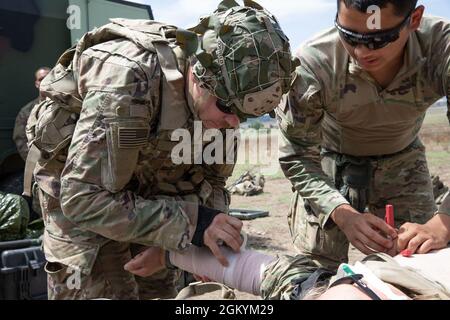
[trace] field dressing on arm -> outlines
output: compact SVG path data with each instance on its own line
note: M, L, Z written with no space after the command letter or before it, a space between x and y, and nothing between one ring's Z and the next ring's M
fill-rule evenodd
M182 253L171 251L169 255L170 259L170 263L183 270L202 276L206 277L212 280L243 292L251 293L259 296L262 278L267 266L277 258L252 250L249 251L241 249L241 253L234 253L230 248L223 246L219 248L225 256L229 263L229 267L223 267L220 263L211 253L207 248L202 248L191 246Z

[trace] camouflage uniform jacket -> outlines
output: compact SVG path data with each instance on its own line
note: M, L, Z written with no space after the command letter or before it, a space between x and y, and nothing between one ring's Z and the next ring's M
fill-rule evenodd
M35 99L26 104L19 112L16 118L15 123L13 134L13 139L16 145L18 151L23 160L25 161L27 157L28 151L26 132L27 121L31 112L33 108L40 100L40 98L35 98Z
M50 195L47 212L55 211L47 220L45 248L47 258L80 268L88 272L92 267L96 251L102 243L110 240L137 243L148 246L159 246L172 250L181 250L190 244L197 226L198 210L200 205L228 213L229 195L225 188L226 179L231 175L234 164L174 164L171 158L172 149L180 142L171 140L172 131L185 128L193 135L195 114L187 92L185 77L188 65L181 48L172 43L166 54L177 58L179 71L184 75L176 88L168 88L166 79L172 75L163 72L163 67L157 54L126 38L120 37L102 43L103 35L99 33L90 38L98 40L96 44L76 53L71 63L82 107L68 152L67 158L46 167L36 167L35 176L41 188ZM60 179L53 174L61 164L65 166ZM200 144L201 152L207 145L197 141L194 136L192 144ZM60 201L62 211L58 211Z
M319 218L321 226L325 226L331 212L339 205L348 203L346 199L337 191L331 179L324 174L320 164L319 145L334 152L355 156L389 155L403 150L415 140L422 125L426 110L439 99L445 96L450 97L450 22L432 17L424 17L420 29L411 35L406 47L404 64L392 83L385 89L381 88L368 73L361 69L349 55L340 41L338 32L334 27L302 46L298 53L302 65L296 69L297 76L290 93L285 98L276 111L282 134L282 142L280 148L280 162L283 170L303 198L307 199L316 212L324 213ZM450 121L450 103L448 116ZM445 212L450 215L448 207Z

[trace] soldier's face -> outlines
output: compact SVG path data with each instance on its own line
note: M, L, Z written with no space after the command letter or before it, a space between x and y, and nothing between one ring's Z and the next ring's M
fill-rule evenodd
M356 45L351 45L341 37L341 41L348 52L357 62L362 68L369 72L373 72L383 70L383 68L391 68L393 63L402 63L402 59L405 47L411 33L419 27L423 12L423 7L413 12L411 18L400 31L398 39L379 49L373 50L362 44ZM353 8L348 8L342 1L338 15L338 23L344 28L360 34L368 34L376 32L382 32L399 26L405 21L405 17L396 14L394 6L390 4L386 7L381 9L381 13L377 21L373 13L365 13ZM380 23L381 29L373 29L373 21Z
M37 71L35 75L35 86L39 91L40 84L42 80L46 77L49 72L48 70L41 69Z
M212 129L237 128L240 123L239 117L234 114L225 113L220 110L217 106L217 98L209 93L208 89L201 88L196 81L193 86L192 95L194 102L194 106L198 113L199 118L202 120L203 124L206 129Z

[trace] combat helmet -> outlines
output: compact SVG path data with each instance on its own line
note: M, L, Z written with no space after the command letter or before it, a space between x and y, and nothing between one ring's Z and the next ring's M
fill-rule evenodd
M196 59L193 69L194 75L202 87L207 88L218 100L217 106L224 112L237 114L241 120L251 117L257 117L273 111L279 103L283 94L288 92L292 80L293 72L299 64L298 59L292 57L288 38L282 31L276 18L256 2L245 0L242 6L233 0L226 0L221 2L216 10L210 15L202 17L198 25L188 30L197 34L198 41L180 41L189 44L185 47L191 50ZM180 31L176 37L186 37L188 32L184 33Z

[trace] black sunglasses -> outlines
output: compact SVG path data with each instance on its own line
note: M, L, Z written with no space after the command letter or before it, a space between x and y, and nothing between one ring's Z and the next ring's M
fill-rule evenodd
M379 32L367 33L359 33L345 28L339 24L338 19L338 15L336 13L335 26L338 30L341 37L350 45L354 47L359 45L363 45L372 50L377 50L385 47L391 43L399 39L400 33L403 28L410 22L412 13L416 10L414 8L407 16L399 25L391 29L385 30Z

